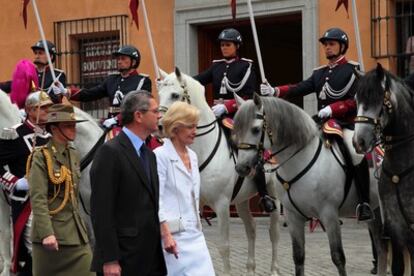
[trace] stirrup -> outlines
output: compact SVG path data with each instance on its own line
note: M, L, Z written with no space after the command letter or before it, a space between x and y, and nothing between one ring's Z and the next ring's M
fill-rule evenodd
M265 196L260 197L259 204L261 205L265 212L270 213L276 211L277 209L275 202L275 198L272 197L268 195L263 195Z
M367 202L361 202L363 203L359 203L356 208L356 213L357 221L364 221L368 222L375 219L375 216L370 206ZM364 207L366 207L369 213L369 217L364 217L360 218L361 213L361 209Z

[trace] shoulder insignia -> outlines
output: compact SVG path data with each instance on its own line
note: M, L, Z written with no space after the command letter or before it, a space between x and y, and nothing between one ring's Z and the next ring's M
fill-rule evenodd
M360 66L359 62L354 61L350 60L349 59L348 63L353 65L356 66Z
M149 75L148 74L140 73L137 75L144 77L149 78Z
M3 128L0 132L0 139L7 140L14 140L18 138L19 136L19 135L16 130L16 128Z
M63 73L65 72L61 69L55 68L53 69L57 72Z
M253 60L245 58L241 58L241 60L246 61L250 63L253 63Z
M214 60L211 62L215 63L224 62L227 60L223 59L219 59L218 60Z
M317 67L312 70L315 71L326 67L329 65L323 65L318 67Z

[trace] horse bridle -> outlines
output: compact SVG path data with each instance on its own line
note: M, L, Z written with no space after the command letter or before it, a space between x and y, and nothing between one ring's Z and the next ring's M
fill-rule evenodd
M197 134L196 133L196 137L200 137L205 135L213 131L216 127L217 119L205 125L197 126L197 130L202 129L209 127L213 125L214 126L210 129L204 132ZM189 104L191 104L191 100L190 95L189 95L187 86L183 83L180 83L180 85L183 91L181 99L181 102L185 102ZM160 106L159 109L159 111L165 113L168 111L168 107L164 106Z
M265 160L264 159L264 153L265 149L264 146L264 142L266 133L271 144L272 147L273 145L273 134L269 127L268 126L265 113L263 109L263 113L256 113L256 119L263 120L261 135L259 142L256 144L245 143L243 142L238 144L237 147L240 150L257 150L258 163L256 164L260 165L263 165ZM273 157L276 154L272 154Z
M354 120L355 124L360 123L372 125L374 126L374 130L373 131L376 138L375 145L373 146L376 146L384 142L384 138L383 133L384 128L381 124L381 118L384 112L384 108L386 113L390 116L393 114L393 108L391 100L391 93L388 89L384 91L383 106L377 118L373 118L368 116L356 116ZM388 139L390 141L392 140L392 136L385 136L385 141L386 143Z

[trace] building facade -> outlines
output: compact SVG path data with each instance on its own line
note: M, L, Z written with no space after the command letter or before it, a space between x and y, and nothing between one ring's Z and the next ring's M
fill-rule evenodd
M132 25L128 7L128 0L117 1L111 0L74 0L70 1L56 0L37 1L47 38L55 42L59 53L55 66L66 71L69 84L81 87L93 86L101 81L109 73L116 70L116 63L111 54L119 45L132 44L140 49L142 56L141 66L138 71L150 74L153 81L155 76L142 15L142 4L140 8L140 30ZM351 5L353 0L349 0L349 15L343 6L335 12L337 1L329 0L252 0L265 71L266 78L272 85L277 85L297 82L310 75L313 68L326 63L322 50L317 40L325 30L331 27L340 27L348 33L350 38L350 47L347 55L349 59L359 61L357 51ZM172 71L175 65L188 74L194 75L208 67L213 59L220 57L219 48L216 38L223 28L232 27L239 29L245 39L241 53L245 57L257 60L245 0L237 0L237 19L233 23L228 0L146 0L146 4L153 38L160 67L167 71ZM361 37L364 68L369 71L379 62L396 74L402 77L414 72L414 22L413 18L414 0L356 0ZM0 81L10 79L15 63L22 58L32 58L30 46L40 38L31 3L28 7L28 28L24 28L21 17L21 2L9 1L2 4L3 16L0 20L0 33L4 39L0 41L0 46L3 51L0 73ZM316 113L315 98L311 96L299 103L310 113ZM211 101L211 93L208 89L207 97Z

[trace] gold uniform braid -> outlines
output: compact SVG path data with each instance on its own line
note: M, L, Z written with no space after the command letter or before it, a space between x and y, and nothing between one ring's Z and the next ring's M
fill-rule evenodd
M41 149L46 160L47 172L50 182L55 185L54 190L54 196L48 199L48 204L50 204L56 199L60 192L61 184L65 183L64 192L64 197L62 202L59 207L53 210L49 210L49 214L52 215L59 213L66 205L68 201L70 195L73 196L73 189L72 174L70 170L66 166L62 165L59 172L54 173L53 170L52 160L49 152L46 147L42 147ZM26 165L26 175L29 175L33 154L36 151L34 151L29 155Z

